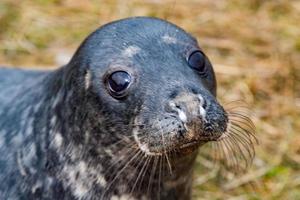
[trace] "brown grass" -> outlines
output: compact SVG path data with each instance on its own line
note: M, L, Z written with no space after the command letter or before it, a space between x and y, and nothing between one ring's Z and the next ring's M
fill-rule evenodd
M268 1L258 0L220 0L216 1L204 0L177 1L171 0L152 0L138 1L78 0L74 1L68 0L0 0L0 63L12 66L54 66L62 64L75 50L83 39L92 31L101 25L113 20L130 16L142 15L166 18L194 34L214 65L218 79L219 88L218 95L221 102L228 102L239 99L243 99L250 104L260 143L252 168L242 175L236 176L229 172L224 173L203 156L199 155L196 172L194 188L194 199L300 199L300 63L300 2L279 0Z

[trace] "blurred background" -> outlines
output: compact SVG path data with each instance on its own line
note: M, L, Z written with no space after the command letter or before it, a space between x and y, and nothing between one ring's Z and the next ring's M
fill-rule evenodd
M218 82L218 98L223 104L234 100L243 99L250 105L252 117L257 129L257 136L260 142L256 149L257 154L252 166L246 173L235 175L229 171L225 173L213 166L213 162L200 154L197 161L193 191L193 199L288 199L295 200L300 199L300 27L300 1L294 0L228 0L192 0L188 1L162 0L125 1L118 0L1 0L0 5L0 64L13 67L20 66L31 68L52 68L66 64L76 49L87 35L100 26L110 21L131 16L152 16L165 18L183 28L197 37L200 44L214 65Z

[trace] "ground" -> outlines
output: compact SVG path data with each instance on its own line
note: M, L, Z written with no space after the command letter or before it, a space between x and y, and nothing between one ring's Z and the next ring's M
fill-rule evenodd
M193 191L193 199L300 199L300 54L300 1L272 0L268 1L258 0L220 0L216 1L204 0L177 1L173 0L147 0L141 1L133 0L129 1L79 0L75 1L67 0L1 0L0 5L0 65L35 67L51 67L65 64L83 39L92 31L101 25L114 20L131 16L153 16L167 19L186 29L195 36L214 65L218 81L218 97L223 104L236 100L242 99L248 103L251 109L252 117L257 129L257 136L260 142L257 148L257 154L252 166L246 173L235 175L218 169L218 165L213 167L213 162L200 154L197 161Z

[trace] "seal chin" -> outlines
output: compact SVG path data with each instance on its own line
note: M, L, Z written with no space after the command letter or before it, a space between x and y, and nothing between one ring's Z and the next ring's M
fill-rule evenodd
M161 155L171 153L173 153L177 155L183 155L190 154L198 150L199 147L207 142L208 141L191 141L189 142L188 142L180 144L169 144L154 146L148 146L150 147L146 149L142 148L140 149L143 151L148 155L152 155L156 156L157 155Z

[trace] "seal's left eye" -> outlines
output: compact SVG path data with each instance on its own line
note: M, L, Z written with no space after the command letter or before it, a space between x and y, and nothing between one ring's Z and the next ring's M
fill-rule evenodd
M189 55L189 56L187 60L188 63L190 67L196 70L201 73L204 73L205 71L205 56L201 51L197 50L193 52Z
M129 86L131 82L131 78L130 74L124 71L114 71L108 78L107 83L111 94L115 97L123 97Z

